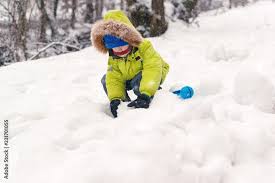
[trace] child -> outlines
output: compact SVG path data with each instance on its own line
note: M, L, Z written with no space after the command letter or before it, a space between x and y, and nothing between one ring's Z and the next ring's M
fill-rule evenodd
M143 108L148 108L154 95L164 81L169 70L169 66L154 49L150 41L143 38L140 34L134 27L126 15L121 10L110 10L105 14L104 19L97 22L93 25L91 36L93 46L99 51L103 53L109 53L108 66L107 73L103 77L101 81L104 89L110 101L110 108L111 112L116 119L117 115L117 111L120 101L131 101L131 100L127 93L127 90L133 90L137 97L137 99L128 104L128 107Z

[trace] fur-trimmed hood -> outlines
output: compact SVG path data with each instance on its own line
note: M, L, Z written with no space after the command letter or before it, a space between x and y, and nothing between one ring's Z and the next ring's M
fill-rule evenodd
M143 39L140 33L135 29L133 25L128 18L122 11L118 10L109 10L105 15L103 20L100 20L95 23L92 28L91 34L91 38L92 44L97 50L103 53L107 53L109 51L108 50L105 46L103 40L104 35L109 34L118 37L127 42L132 46L136 47L140 46L139 45L143 40Z

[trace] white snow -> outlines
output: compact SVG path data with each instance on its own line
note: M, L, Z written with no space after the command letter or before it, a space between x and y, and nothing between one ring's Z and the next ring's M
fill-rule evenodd
M186 27L180 22L170 23L169 31L161 37L151 39L155 47L172 67L162 89L156 95L149 109L128 109L125 102L120 107L118 113L119 117L114 119L110 116L108 100L104 93L100 81L107 68L107 56L101 55L91 48L75 53L33 61L23 62L0 68L0 120L9 120L10 145L9 154L9 183L72 183L76 182L87 183L180 183L184 182L189 183L271 183L275 182L275 111L274 107L275 89L275 3L265 1L243 8L239 8L217 15L209 13L199 17L200 27ZM170 92L170 88L180 87L184 85L192 86L195 91L194 98L187 100L182 100ZM1 168L3 162L1 157Z

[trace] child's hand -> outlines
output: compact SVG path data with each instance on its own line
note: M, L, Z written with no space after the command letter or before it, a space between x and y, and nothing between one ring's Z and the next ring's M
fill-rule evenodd
M151 101L151 97L148 96L144 94L140 94L142 95L138 96L138 98L132 102L128 104L128 107L143 108L149 108L149 105Z
M110 108L112 115L113 113L114 118L118 117L117 116L117 113L118 107L120 104L120 100L116 99L114 101L113 99L110 103Z

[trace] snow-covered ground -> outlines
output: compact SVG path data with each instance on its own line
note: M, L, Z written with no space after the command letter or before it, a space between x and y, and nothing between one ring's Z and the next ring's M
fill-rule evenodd
M217 15L213 12L203 15L200 19L200 27L185 28L180 22L170 23L169 31L162 37L152 39L154 46L172 67L162 89L156 95L149 109L128 109L125 102L119 107L119 118L114 119L110 116L108 101L99 82L106 69L107 57L96 52L92 47L79 52L40 60L19 63L0 68L0 120L9 120L10 147L9 152L9 183L16 183L166 183L170 182L175 183L275 183L275 113L274 105L275 91L275 3L267 2L260 2L245 8L239 8ZM172 87L179 86L188 85L195 88L194 98L182 101L168 90ZM1 156L1 180L3 163Z

